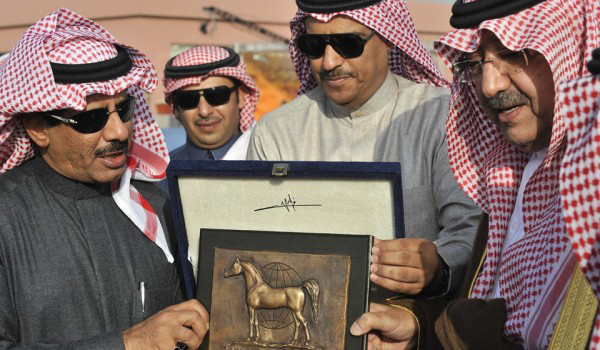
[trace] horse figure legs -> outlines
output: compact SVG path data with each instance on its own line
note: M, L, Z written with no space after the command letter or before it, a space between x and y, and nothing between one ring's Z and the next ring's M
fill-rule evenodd
M290 345L296 343L298 338L299 328L300 324L299 320L296 315L294 311L292 311L292 314L294 322L294 326L295 326L294 330L294 334L292 340L290 341Z
M249 336L247 340L250 341L254 340L255 339L254 330L255 320L256 310L250 307L248 307L249 313Z
M256 341L259 341L260 339L260 331L258 319L257 314L255 309L254 311L254 326L256 334Z
M310 336L307 322L302 313L302 309L298 310L294 310L293 312L294 318L296 324L296 328L294 337L294 341L298 340L297 339L297 335L299 328L299 324L302 323L303 328L304 326L306 340L305 341L305 345L309 345L308 344L310 340Z
M306 320L302 314L301 309L299 312L298 310L300 320L301 320L303 326L305 331L306 341L305 340L305 345L309 345L308 344L310 340L310 336L308 326L308 324Z

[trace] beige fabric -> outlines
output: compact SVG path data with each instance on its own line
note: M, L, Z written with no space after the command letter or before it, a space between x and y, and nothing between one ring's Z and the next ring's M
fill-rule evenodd
M364 104L358 109L352 112L328 100L320 87L315 89L263 117L257 125L248 152L248 159L262 160L343 161L399 161L398 155L400 148L405 147L400 137L411 128L410 124L420 123L427 127L436 128L434 116L423 122L424 114L446 116L449 103L448 89L413 82L390 73L378 91ZM426 108L420 108L424 103L428 104Z

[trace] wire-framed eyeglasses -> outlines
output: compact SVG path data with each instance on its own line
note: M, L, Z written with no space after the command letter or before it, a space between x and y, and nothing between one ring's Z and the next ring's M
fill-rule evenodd
M475 59L477 60L466 60L454 63L452 67L455 80L456 78L460 83L477 82L481 80L483 73L484 64L491 63L496 70L500 73L510 75L522 72L529 63L529 55L526 50L514 51L507 49L492 54L494 58L487 60Z

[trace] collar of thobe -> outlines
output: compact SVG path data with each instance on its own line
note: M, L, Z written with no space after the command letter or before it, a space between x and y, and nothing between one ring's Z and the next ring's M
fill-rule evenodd
M38 178L42 179L42 181L48 189L63 196L78 200L91 198L101 196L111 197L111 192L110 183L94 184L88 184L72 180L60 174L50 167L47 163L40 155L31 160L34 172Z
M327 104L329 105L335 116L347 116L352 119L372 114L380 110L390 103L394 98L398 91L398 85L394 76L390 71L383 83L371 98L358 108L354 110L345 107L334 103L331 100L327 99Z

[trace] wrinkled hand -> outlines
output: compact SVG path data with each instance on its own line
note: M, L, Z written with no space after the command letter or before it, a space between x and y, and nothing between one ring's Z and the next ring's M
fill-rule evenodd
M357 319L350 329L352 335L359 336L368 333L368 350L396 350L411 349L416 346L417 328L417 322L415 316L403 309L371 302L370 307L371 311L363 314Z
M433 279L440 264L439 258L437 254L437 248L434 243L426 239L414 238L401 238L403 239L385 240L380 240L376 239L372 250L371 281L382 287L396 292L414 295L420 293L424 288L430 284Z
M209 316L207 311L201 303L196 300L190 300L179 304L171 306L159 312L142 322L137 324L123 332L123 338L126 350L158 350L173 349L178 342L184 343L191 349L196 349L200 346L209 327Z

